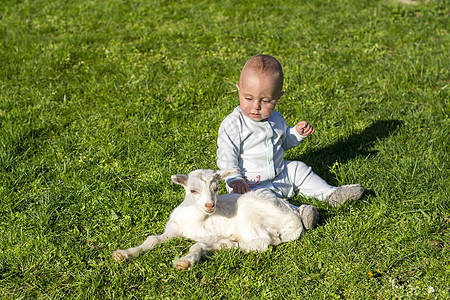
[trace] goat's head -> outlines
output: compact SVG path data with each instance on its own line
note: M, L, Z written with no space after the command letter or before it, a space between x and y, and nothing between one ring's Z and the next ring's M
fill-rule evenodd
M199 169L191 172L187 175L180 174L172 175L171 178L174 183L182 185L185 189L186 193L186 198L190 198L195 206L196 206L207 214L211 214L214 213L216 204L216 196L219 189L218 181L227 177L236 172L235 170L227 170L215 171L207 169Z

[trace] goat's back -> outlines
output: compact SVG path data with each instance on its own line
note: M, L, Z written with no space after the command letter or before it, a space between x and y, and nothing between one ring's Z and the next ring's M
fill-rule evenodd
M299 219L298 211L289 204L286 200L279 198L272 194L258 190L256 191L251 191L239 197L236 204L240 214L248 215L252 220L257 221L261 218L261 221L256 223L263 223L267 226L272 226L274 227L283 226L286 222L295 221Z
M294 234L295 238L304 232L303 226L297 210L290 205L286 200L278 198L274 195L263 191L251 191L247 193L233 198L235 204L235 213L237 216L238 225L236 234L244 240L251 239L257 237L269 237L277 244L282 241L287 232L295 231L299 234ZM233 201L229 201L231 205ZM274 241L282 239L277 242Z
M260 238L269 239L272 245L276 245L282 242L295 239L303 233L304 229L297 210L290 205L286 200L278 198L275 195L260 191L251 191L245 194L227 194L218 196L214 214L205 217L201 219L203 220L192 218L192 214L198 214L198 212L193 206L177 208L177 215L173 214L173 220L182 225L181 230L185 237L198 241L203 240L203 237L216 236L223 238L233 237L233 241L244 242Z

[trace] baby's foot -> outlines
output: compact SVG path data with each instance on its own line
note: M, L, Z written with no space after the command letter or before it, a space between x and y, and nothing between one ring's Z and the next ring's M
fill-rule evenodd
M298 209L298 211L300 215L301 220L306 230L312 229L312 228L316 226L319 220L319 214L315 207L312 205L301 205Z
M362 197L364 190L359 184L353 184L349 185L345 185L337 187L335 191L333 191L330 195L326 197L325 202L329 204L332 207L337 207L341 205L348 200L352 201L360 199Z

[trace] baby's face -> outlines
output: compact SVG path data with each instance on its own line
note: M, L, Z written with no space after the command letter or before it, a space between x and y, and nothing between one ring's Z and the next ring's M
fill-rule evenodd
M274 110L278 100L283 95L282 88L278 82L269 74L258 74L249 70L241 79L240 85L237 85L239 94L240 106L243 114L252 120L257 122L262 121L270 117Z

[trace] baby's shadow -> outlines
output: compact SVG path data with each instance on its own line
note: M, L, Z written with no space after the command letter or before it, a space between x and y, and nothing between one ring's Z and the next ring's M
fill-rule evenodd
M357 157L372 155L376 155L378 151L371 150L375 143L391 135L404 124L398 120L381 120L375 122L360 133L353 134L344 139L340 139L335 143L320 149L305 153L293 159L301 161L312 167L315 172L329 183L333 185L338 185L336 179L330 171L330 167L337 161L343 164ZM305 197L301 195L296 195L289 201L298 206L304 203L308 203L313 205L318 209L320 216L318 226L323 225L329 219L334 217L340 210L330 210L329 207L319 200ZM364 198L376 195L369 187L365 187Z
M376 155L377 151L370 150L376 142L389 136L402 126L402 122L398 120L380 120L375 122L361 132L353 134L346 138L339 140L333 144L301 155L292 159L295 160L301 161L312 167L315 173L316 173L329 183L333 185L337 184L336 180L330 171L330 167L336 162L344 164L350 160L359 157L371 155Z

